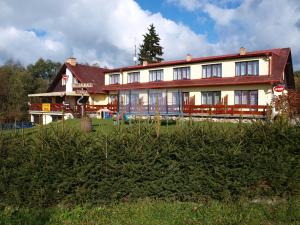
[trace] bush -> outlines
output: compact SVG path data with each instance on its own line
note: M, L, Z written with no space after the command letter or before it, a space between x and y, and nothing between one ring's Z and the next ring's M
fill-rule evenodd
M89 203L93 204L106 203L114 201L128 201L135 199L147 197L165 199L174 199L184 201L195 201L211 199L216 199L229 201L242 198L287 197L298 195L300 170L299 148L300 144L300 127L292 126L282 120L277 120L276 123L258 122L251 124L240 124L236 126L228 126L210 122L200 123L187 123L178 124L172 128L164 128L158 137L153 124L134 124L130 126L121 125L114 128L109 132L102 130L88 134L83 133L76 129L42 128L31 134L6 133L0 136L1 155L0 160L0 205L47 207L60 203L69 205Z

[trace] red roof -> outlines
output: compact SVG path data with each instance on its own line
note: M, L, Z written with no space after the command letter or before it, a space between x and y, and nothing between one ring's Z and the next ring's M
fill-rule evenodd
M291 54L290 48L279 48L281 49L262 50L260 51L248 52L244 55L236 54L232 54L217 56L204 57L198 58L194 58L190 61L183 60L171 61L167 61L159 63L155 63L147 65L148 66L138 65L108 70L105 72L118 72L135 70L151 68L157 68L174 65L183 65L195 63L206 62L235 59L239 59L255 57L272 56L271 63L271 71L270 75L250 76L235 77L217 78L182 80L169 81L151 82L143 83L108 85L104 86L104 90L116 90L139 89L156 88L179 87L211 86L230 85L260 84L271 84L283 81L283 73L288 60Z
M68 68L77 79L82 83L94 83L94 86L91 88L87 88L88 93L105 93L103 90L105 77L104 72L107 69L97 67L95 66L91 66L78 64L75 66L70 65L72 64L65 63Z
M104 72L106 69L93 66L78 64L75 65L77 66L72 66L72 65L68 63L64 63L59 72L54 79L48 90L48 92L57 91L61 91L62 89L59 84L63 74L65 73L66 68L68 68L77 79L82 83L94 83L94 86L91 88L87 88L88 93L107 93L103 90L105 77Z

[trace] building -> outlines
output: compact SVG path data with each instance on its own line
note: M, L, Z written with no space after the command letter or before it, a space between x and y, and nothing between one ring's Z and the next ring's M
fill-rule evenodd
M241 48L239 53L226 55L208 57L194 58L188 54L185 60L167 61L159 63L149 64L145 62L141 65L112 69L105 71L105 85L102 89L108 92L108 103L119 101L119 110L131 114L137 114L150 115L159 110L160 114L175 115L186 115L203 116L207 115L222 116L266 116L267 105L270 105L275 93L273 87L279 84L284 85L286 89L294 89L294 82L291 50L287 48L247 52L245 48Z
M69 58L62 66L48 89L46 93L29 94L29 113L31 117L31 121L33 122L46 124L63 117L66 119L75 117L82 112L80 105L81 103L89 105L106 105L107 99L106 91L103 90L104 82L104 73L105 69L94 66L83 65L77 63L75 58ZM81 83L87 84L85 88L77 87Z
M241 48L239 53L217 56L194 58L188 54L184 60L166 61L159 63L149 64L145 62L141 65L137 65L113 69L108 69L78 64L74 58L70 58L63 65L46 93L30 94L29 112L32 121L47 123L57 119L75 117L80 114L82 107L87 114L95 114L108 109L114 112L123 112L128 114L153 115L158 112L162 115L179 116L206 116L229 117L265 117L274 96L281 94L282 90L294 89L294 82L291 49L285 48L247 52L245 48ZM273 86L284 87L280 89Z

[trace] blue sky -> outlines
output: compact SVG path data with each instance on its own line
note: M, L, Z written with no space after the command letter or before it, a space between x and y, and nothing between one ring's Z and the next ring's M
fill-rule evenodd
M18 0L0 0L0 65L11 59L17 60L26 65L33 63L40 58L63 62L69 56L76 57L80 63L97 63L101 66L114 67L133 65L134 44L138 45L142 43L143 35L151 23L155 24L158 33L161 38L161 44L164 48L164 60L184 59L187 53L197 57L233 53L237 53L242 45L247 51L276 48L288 47L292 49L293 62L296 69L300 69L300 0L294 0L109 0L45 0L41 1L31 0L22 1Z

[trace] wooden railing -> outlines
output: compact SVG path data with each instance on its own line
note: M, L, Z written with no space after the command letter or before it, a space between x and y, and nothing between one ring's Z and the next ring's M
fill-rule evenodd
M50 103L50 112L62 112L64 109L64 112L77 113L79 113L81 109L82 108L78 105L72 107L68 105L65 105L61 103ZM86 114L87 113L94 113L100 111L98 110L106 109L116 112L117 110L117 105L113 104L108 104L106 105L84 105ZM41 103L31 103L29 107L29 110L32 111L43 111L43 104Z
M183 113L188 114L200 114L219 115L223 115L221 114L228 115L259 115L264 116L267 114L268 106L262 105L184 105L183 108Z

